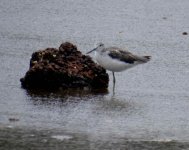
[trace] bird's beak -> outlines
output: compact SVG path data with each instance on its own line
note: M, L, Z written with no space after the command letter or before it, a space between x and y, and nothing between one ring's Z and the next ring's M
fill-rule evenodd
M86 53L87 54L88 54L96 50L98 48L94 48L94 49Z

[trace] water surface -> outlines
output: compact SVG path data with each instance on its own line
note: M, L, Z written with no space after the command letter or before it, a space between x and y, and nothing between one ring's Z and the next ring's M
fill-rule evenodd
M189 70L188 35L183 35L182 32L189 32L189 1L185 0L181 1L173 0L151 0L116 1L112 0L96 1L72 0L56 0L54 1L44 0L39 3L38 1L21 0L11 1L2 0L0 3L0 62L1 71L0 78L0 143L4 149L9 145L18 149L25 148L52 149L56 148L60 150L63 144L67 149L113 149L187 149L189 141L189 108ZM151 55L152 59L149 63L142 65L121 73L116 73L116 81L115 95L112 91L112 76L110 71L110 84L107 92L103 93L74 92L50 93L27 91L21 88L19 79L24 76L29 67L29 61L32 53L37 50L49 47L57 47L64 41L70 41L76 44L80 50L84 53L94 48L95 43L102 42L109 46L118 46L122 48L128 48L132 53L147 55Z

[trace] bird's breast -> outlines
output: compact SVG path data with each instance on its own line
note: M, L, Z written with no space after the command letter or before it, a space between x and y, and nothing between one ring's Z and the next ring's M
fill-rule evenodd
M97 52L96 56L95 56L97 61L101 66L110 71L117 72L119 72L132 67L134 64L125 63L125 62L115 59L114 59L110 57L108 56L110 55L99 55Z

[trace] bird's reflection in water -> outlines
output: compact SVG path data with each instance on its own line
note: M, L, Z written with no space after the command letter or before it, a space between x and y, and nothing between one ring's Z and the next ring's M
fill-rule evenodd
M122 97L115 95L117 94L112 94L111 96L107 95L109 96L104 96L103 98L98 101L98 105L95 106L98 108L95 108L99 111L107 113L109 112L112 113L119 112L117 113L126 112L130 112L130 113L137 110L136 106L137 107L135 103L131 100L128 100Z

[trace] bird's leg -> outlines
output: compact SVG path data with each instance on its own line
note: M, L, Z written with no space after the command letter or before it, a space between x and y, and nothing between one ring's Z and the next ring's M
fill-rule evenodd
M113 94L115 94L115 77L114 72L112 72L113 76Z
M113 76L113 83L115 86L115 77L114 72L112 72Z

